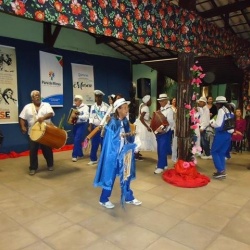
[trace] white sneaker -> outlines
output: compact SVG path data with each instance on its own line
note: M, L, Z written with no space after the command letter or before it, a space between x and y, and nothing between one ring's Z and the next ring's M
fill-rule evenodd
M208 159L213 159L211 154L209 157L208 155Z
M73 163L74 162L77 162L77 158L72 158Z
M90 165L94 165L98 163L98 161L91 161L87 164Z
M77 157L78 161L80 159L84 159L84 156L80 156L82 157Z
M131 204L137 206L142 204L142 202L136 199L131 200L133 201L126 201L127 204Z
M168 166L166 166L165 165L164 170L168 169Z
M163 169L159 168L155 168L157 169L154 171L154 174L159 174L163 172Z
M210 156L203 155L205 156L201 156L201 159L212 159L212 158L211 154Z
M115 207L115 205L109 201L105 202L106 203L99 202L100 205L105 207L106 208L111 209Z

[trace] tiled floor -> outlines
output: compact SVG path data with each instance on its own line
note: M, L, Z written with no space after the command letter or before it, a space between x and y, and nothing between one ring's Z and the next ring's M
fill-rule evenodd
M54 153L55 163L55 171L51 172L47 171L43 157L39 155L40 171L34 176L28 176L28 157L0 160L0 250L7 250L19 249L28 250L47 250L51 249L64 250L76 249L97 250L126 250L154 249L181 250L201 249L214 250L250 250L250 171L245 168L250 165L250 153L246 152L236 155L232 155L232 159L227 161L228 177L224 180L213 180L205 187L191 189L175 187L163 181L160 175L153 174L156 163L156 154L149 152L143 152L144 161L137 162L137 178L131 185L136 197L144 203L140 206L126 205L125 210L121 208L119 203L120 195L119 184L117 180L111 200L117 206L113 209L106 209L98 204L100 189L92 187L96 166L88 166L88 155L83 159L76 162L71 162L71 151ZM212 160L198 160L198 171L211 177L214 170Z

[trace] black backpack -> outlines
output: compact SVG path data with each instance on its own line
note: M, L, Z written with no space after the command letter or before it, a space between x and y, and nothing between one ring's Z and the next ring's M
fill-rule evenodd
M235 121L234 117L231 117L230 113L226 113L224 109L223 110L225 113L226 119L224 120L223 129L225 131L230 130L235 128Z

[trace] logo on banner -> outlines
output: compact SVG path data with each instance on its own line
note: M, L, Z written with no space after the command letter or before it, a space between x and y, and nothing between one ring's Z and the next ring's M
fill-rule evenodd
M52 71L50 71L49 74L50 79L53 80L55 76L55 73Z
M55 75L54 71L50 70L48 73L48 75L51 81L46 81L42 80L42 84L44 85L55 86L60 86L63 84L53 81L55 77Z

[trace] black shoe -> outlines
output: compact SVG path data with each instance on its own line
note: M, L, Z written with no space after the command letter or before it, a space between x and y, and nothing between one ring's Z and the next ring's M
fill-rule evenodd
M36 174L36 170L30 170L29 173L29 175L35 175Z
M49 167L48 166L48 171L53 171L54 170L53 166Z
M217 179L224 178L225 178L227 174L226 175L225 171L221 171L223 172L219 172L213 173L213 178Z
M139 156L140 157L134 159L137 161L143 161L143 158Z

